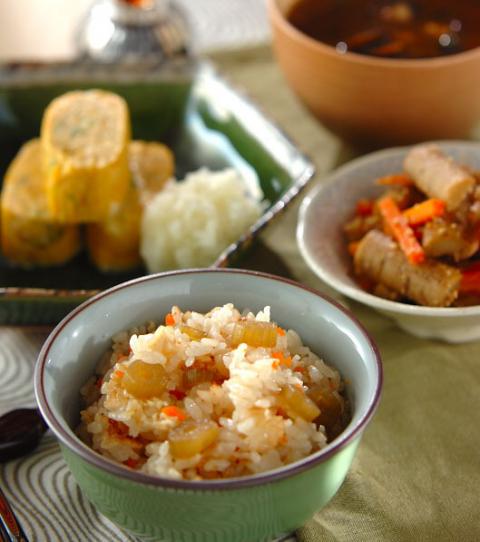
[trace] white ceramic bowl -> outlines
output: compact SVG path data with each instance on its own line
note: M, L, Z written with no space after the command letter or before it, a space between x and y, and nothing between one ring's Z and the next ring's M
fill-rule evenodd
M354 160L334 172L305 198L301 205L297 230L297 241L301 252L308 265L325 283L348 297L371 307L391 318L403 329L418 337L440 339L448 342L459 343L480 339L480 306L456 308L432 308L391 301L370 294L360 288L351 275L351 258L347 251L342 229L343 225L352 215L355 204L360 198L378 196L384 188L374 185L375 178L402 170L402 162L410 147L401 147L379 151ZM444 151L460 162L476 169L480 169L480 144L474 142L452 141L436 142Z

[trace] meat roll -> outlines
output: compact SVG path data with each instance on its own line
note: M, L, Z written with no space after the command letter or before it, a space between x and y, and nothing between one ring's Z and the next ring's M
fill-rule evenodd
M361 240L355 253L354 259L355 271L360 275L364 275L378 284L382 284L389 289L422 305L436 307L447 307L457 298L460 283L462 276L459 270L450 266L434 261L428 261L419 265L410 265L403 253L394 240L377 230L372 230Z
M420 145L413 148L407 155L404 161L404 169L414 180L417 187L430 197L440 198L445 201L448 210L455 210L464 200L475 185L475 179L471 173L448 157L435 145Z

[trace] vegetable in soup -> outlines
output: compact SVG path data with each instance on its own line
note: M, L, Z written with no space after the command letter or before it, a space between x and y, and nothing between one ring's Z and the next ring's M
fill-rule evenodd
M351 52L385 58L429 58L462 52L480 46L480 6L477 0L392 0L299 0L288 13L288 20L298 29L313 38L335 47L340 54Z

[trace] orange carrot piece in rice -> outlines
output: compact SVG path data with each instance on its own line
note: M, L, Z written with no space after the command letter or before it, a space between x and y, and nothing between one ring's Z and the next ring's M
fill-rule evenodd
M173 405L172 405L162 408L161 412L167 416L171 417L175 417L181 421L184 421L187 417L187 413L186 415L185 411L180 408Z
M389 195L381 199L378 203L378 207L384 221L394 236L403 252L411 264L417 265L425 261L425 254L406 218L402 213L395 201Z
M280 365L281 364L290 367L292 363L292 359L290 356L286 357L284 355L282 352L272 352L271 357L276 359Z
M286 333L285 330L277 326L276 330L278 335L281 336L285 336Z
M446 205L443 200L436 198L430 198L403 211L403 214L407 219L411 226L417 226L422 225L432 220L433 218L445 215Z
M170 313L168 313L165 317L165 325L168 326L174 326L175 324L175 320L172 314Z

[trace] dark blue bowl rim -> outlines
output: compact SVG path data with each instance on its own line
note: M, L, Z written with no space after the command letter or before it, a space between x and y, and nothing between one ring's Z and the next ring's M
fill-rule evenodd
M271 483L297 475L322 463L339 452L359 436L371 419L379 403L383 384L383 371L381 357L377 346L364 327L351 312L335 300L313 288L304 285L292 280L266 273L251 270L207 268L208 269L190 269L154 274L134 279L101 292L78 306L70 313L54 328L41 349L36 365L34 379L36 400L42 415L55 436L72 452L91 465L114 475L137 483L160 487L188 490L231 490ZM246 275L259 277L287 284L309 292L329 303L345 314L353 323L364 337L369 345L376 364L377 380L374 394L367 410L354 427L348 428L325 448L300 460L277 469L250 476L213 480L191 481L170 479L134 471L102 456L90 448L79 439L66 432L52 411L45 390L43 375L48 355L53 343L66 326L80 313L103 298L114 294L118 291L140 283L177 275L196 274L213 274L211 273Z

